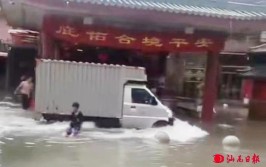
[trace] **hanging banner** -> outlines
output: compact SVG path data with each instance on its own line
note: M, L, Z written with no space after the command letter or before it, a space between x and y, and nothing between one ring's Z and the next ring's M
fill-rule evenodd
M37 48L39 37L39 33L34 31L25 30L19 29L11 29L7 32L11 35L11 41L12 39L11 45L13 46L22 47Z
M78 45L79 44L97 46L111 47L115 48L134 49L150 51L183 51L187 52L196 51L219 51L223 49L225 40L223 36L215 36L208 34L196 34L175 33L153 32L145 32L133 31L104 27L83 26L79 26L74 24L68 24L58 21L46 20L43 28L44 32L56 39L64 41Z

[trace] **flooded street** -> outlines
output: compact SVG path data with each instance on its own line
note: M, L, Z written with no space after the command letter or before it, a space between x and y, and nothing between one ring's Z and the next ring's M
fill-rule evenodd
M260 162L253 166L265 166L266 161L265 140L266 122L249 122L240 119L236 119L233 126L220 122L208 129L208 132L180 120L176 121L173 127L140 130L126 129L100 129L89 123L84 123L84 129L79 137L75 138L71 137L68 138L64 137L64 131L68 127L68 123L61 123L45 124L39 123L30 118L31 113L26 113L18 109L13 109L1 107L0 117L1 153L1 167L8 167L45 167L51 166L74 167L85 167L89 166L106 167L178 167L191 166L200 167L223 166L252 166L252 163L231 163L213 164L213 154L225 154L240 155L244 156L256 154L260 156ZM235 152L228 152L224 151L221 143L224 137L232 134L238 136L241 142L241 147L239 151ZM163 144L158 142L153 136L160 130L167 133L172 141L168 144Z
M266 167L266 0L0 0L0 167L217 167Z

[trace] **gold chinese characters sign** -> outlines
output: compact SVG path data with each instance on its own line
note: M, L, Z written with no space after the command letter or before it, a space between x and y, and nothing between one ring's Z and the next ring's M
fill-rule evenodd
M71 25L61 24L54 22L52 25L50 22L49 26L45 27L45 31L54 38L72 43L79 44L83 44L95 46L102 46L118 48L136 49L150 51L209 51L220 51L223 47L224 41L222 38L208 34L192 35L187 35L183 33L178 34L172 33L144 32L139 32L129 31L114 29L98 27L87 27L83 26L79 27Z

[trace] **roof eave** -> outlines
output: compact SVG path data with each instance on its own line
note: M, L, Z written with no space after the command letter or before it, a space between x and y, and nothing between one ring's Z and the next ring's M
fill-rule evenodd
M131 8L112 6L108 6L96 4L72 4L66 5L65 1L43 0L24 0L23 5L19 6L26 12L25 17L29 18L21 18L17 21L10 19L9 22L18 27L28 28L36 30L40 29L40 25L36 27L36 23L31 25L30 24L33 15L34 17L34 12L28 11L31 10L33 11L37 9L39 11L43 10L50 14L51 11L55 13L71 15L78 15L82 17L90 16L104 18L117 18L128 21L133 20L136 22L143 22L147 24L154 25L165 25L174 27L178 25L182 25L191 26L196 28L208 30L221 31L231 33L237 33L242 32L249 33L258 32L264 30L266 26L266 22L263 18L247 17L231 17L215 16L210 14L198 13L198 14L186 12L171 12L167 11ZM5 10L6 12L10 12L10 16L12 11Z

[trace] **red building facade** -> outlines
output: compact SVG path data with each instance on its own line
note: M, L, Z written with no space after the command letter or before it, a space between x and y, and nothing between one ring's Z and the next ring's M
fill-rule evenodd
M203 110L202 119L205 121L211 121L213 116L213 109L217 95L219 68L219 53L223 50L225 41L230 33L252 33L260 31L266 26L265 18L261 11L257 13L249 9L235 8L237 7L224 8L224 4L218 4L221 2L198 2L187 4L190 2L179 2L154 0L150 2L142 1L109 1L105 0L93 1L35 0L23 0L23 6L18 3L10 4L8 0L3 0L2 5L5 12L10 13L15 9L24 8L24 12L19 15L21 18L13 16L9 14L7 18L10 24L15 26L39 31L38 54L38 58L63 59L68 59L73 54L71 50L79 51L81 47L89 48L87 47L127 50L134 51L134 55L140 52L154 55L163 52L171 53L192 52L196 53L201 52L205 53L207 57L203 98ZM93 49L87 52L92 55Z
M188 51L193 52L206 52L208 56L206 75L206 88L203 99L203 110L208 112L204 112L203 116L204 120L208 121L212 119L213 106L215 102L217 82L219 53L223 48L224 43L226 36L220 33L212 33L196 32L192 34L186 34L183 32L161 32L125 30L111 27L106 27L102 26L98 27L79 25L79 24L70 22L53 16L54 17L47 17L44 19L42 36L44 40L42 42L42 58L57 59L64 59L64 55L57 55L56 49L55 47L63 44L66 50L72 47L84 45L99 47L105 47L137 50L145 52L160 52L164 51L169 52L184 52Z

